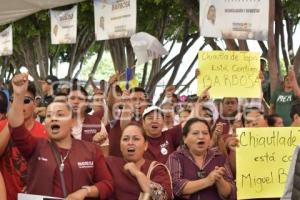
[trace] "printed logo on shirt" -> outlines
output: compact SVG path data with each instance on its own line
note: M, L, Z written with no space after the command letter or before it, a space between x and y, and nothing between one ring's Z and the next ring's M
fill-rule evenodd
M94 162L92 161L85 161L81 162L76 163L78 164L78 168L82 169L83 168L94 168Z
M85 132L83 133L88 134L93 134L97 133L97 129L87 129L83 131Z
M290 102L292 101L292 95L279 95L277 99L277 102L283 102L281 103Z
M168 153L168 147L169 143L167 140L166 142L160 145L161 150L160 151L162 155L167 155Z
M40 155L37 159L40 161L44 161L47 162L48 160L48 159L41 156Z

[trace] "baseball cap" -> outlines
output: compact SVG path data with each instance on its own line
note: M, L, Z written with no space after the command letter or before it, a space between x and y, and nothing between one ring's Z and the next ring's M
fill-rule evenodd
M58 82L59 80L56 76L50 75L48 75L45 79L45 81L49 84L53 84L54 82Z
M160 107L153 105L148 107L144 110L142 117L143 118L147 115L151 113L152 112L156 111L162 114L163 115L164 115L163 112Z

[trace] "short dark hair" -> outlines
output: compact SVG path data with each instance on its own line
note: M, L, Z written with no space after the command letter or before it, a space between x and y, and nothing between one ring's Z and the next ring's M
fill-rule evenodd
M256 111L257 112L258 112L263 115L264 113L260 108L256 107L247 107L244 109L244 113L246 117L250 112Z
M199 122L205 124L207 127L209 131L210 137L212 137L212 133L209 125L207 121L196 117L194 118L192 118L187 121L182 130L182 133L185 138L190 130L191 126L195 123Z
M147 99L147 95L148 96L144 88L140 87L135 87L133 88L132 88L129 90L130 94L136 92L142 92L143 93L145 98Z
M70 92L75 91L79 91L84 94L85 97L88 97L88 94L87 91L84 89L85 88L76 84L74 84L71 88L69 92L70 95ZM86 99L87 101L87 98Z
M290 116L292 120L293 122L294 120L293 118L294 116L296 113L299 117L300 115L300 99L296 99L296 100L292 102L292 104L290 112Z
M33 95L34 98L36 95L36 88L33 82L31 81L29 81L28 86L28 87L27 91Z
M228 98L232 99L235 99L238 103L238 98L236 97L225 97L222 99L222 103L223 103L225 99L230 99Z
M8 101L6 94L2 91L0 91L0 113L3 114L7 113Z
M139 128L141 130L142 134L142 135L146 142L148 140L146 132L143 127L143 125L142 127L139 123L135 122L130 122L130 123L126 125L122 132L122 136L123 134L127 127L128 128L130 126L134 126Z
M274 126L276 122L276 118L280 118L282 117L277 114L273 114L271 115L267 115L266 117L268 126L270 127L274 127Z

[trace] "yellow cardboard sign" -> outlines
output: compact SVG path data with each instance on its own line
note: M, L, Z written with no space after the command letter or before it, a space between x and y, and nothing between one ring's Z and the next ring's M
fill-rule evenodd
M281 197L283 193L293 153L297 144L300 144L300 128L284 127L280 128L271 127L269 128L245 128L237 129L237 134L240 141L240 146L236 152L236 168L237 172L236 177L237 190L238 199L243 199Z
M260 57L258 53L249 52L243 51L200 51L198 56L200 75L198 79L198 94L200 95L203 90L209 86L212 88L209 90L210 96L214 98L223 97L244 97L255 98L260 97L261 89L261 82L259 78L260 62Z

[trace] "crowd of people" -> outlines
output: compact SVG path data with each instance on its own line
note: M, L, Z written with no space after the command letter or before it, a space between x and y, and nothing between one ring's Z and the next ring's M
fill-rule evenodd
M210 99L208 87L200 96L191 96L187 98L180 98L176 95L174 86L168 86L165 90L165 99L160 106L154 104L143 88L138 87L123 91L118 84L119 75L113 75L106 84L102 84L98 87L92 82L93 94L89 94L85 89L76 82L70 84L60 81L54 76L49 76L44 80L40 80L44 96L37 94L34 84L28 80L28 74L16 74L10 82L10 97L5 91L0 91L0 200L16 200L18 193L24 193L64 198L68 200L97 199L124 199L129 200L154 199L201 199L210 200L237 199L235 151L239 143L236 133L236 128L247 127L267 127L300 126L300 93L294 71L290 70L284 79L282 87L275 91L269 100L264 95L268 93L263 90L261 98L253 99L241 99L234 97L219 99ZM263 72L262 71L262 87L266 86Z

